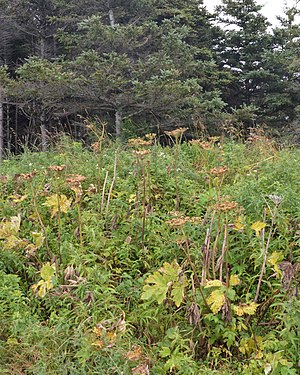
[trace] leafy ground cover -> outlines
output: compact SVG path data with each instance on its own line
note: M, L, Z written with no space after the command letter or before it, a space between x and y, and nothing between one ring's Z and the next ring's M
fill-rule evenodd
M300 151L288 147L279 149L273 142L261 136L254 136L249 142L242 144L210 138L179 145L180 130L172 134L175 146L163 148L154 144L151 134L143 139L130 140L126 146L106 141L100 135L90 149L65 139L47 153L26 153L4 161L0 168L1 209L0 236L0 364L1 374L289 374L299 373L300 333L300 305L298 293L300 252L299 245L300 196L299 181Z

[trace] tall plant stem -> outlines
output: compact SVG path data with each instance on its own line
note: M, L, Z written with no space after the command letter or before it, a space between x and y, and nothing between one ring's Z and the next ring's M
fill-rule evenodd
M177 172L179 153L179 145L178 138L176 138L175 149L174 167L175 184L176 194L176 199L175 210L178 211L179 211L180 205L179 191L178 182L178 177Z
M146 215L146 184L145 167L143 159L141 164L142 170L143 188L142 207L143 207L142 226L142 249L144 249L145 243L145 233Z
M80 247L82 251L83 248L83 241L82 226L81 211L80 202L79 201L77 205L78 221L79 235Z
M58 245L58 249L60 264L62 263L61 245L61 219L60 202L60 196L61 195L57 194L58 204L58 211L57 215L58 221L58 234L57 239Z
M227 256L228 250L228 225L227 220L226 223L224 225L224 235L222 247L221 258L220 264L219 279L222 283L223 277L223 267L224 257L225 259L226 274L227 276L228 260L228 254Z
M188 261L194 274L194 275L196 282L198 285L199 290L205 305L210 312L210 308L207 302L203 289L202 285L200 280L195 266L191 258L188 241L185 241L185 245L182 246ZM184 229L182 229L183 234L184 238L188 239L184 231Z
M262 249L264 252L264 257L260 275L256 291L256 296L255 294L254 302L256 303L258 299L261 286L263 278L265 271L266 265L269 249L270 244L273 233L274 226L275 222L275 218L277 213L277 206L275 206L274 211L272 215L272 220L270 229L267 241L266 246L264 246L264 238L265 230L263 227L262 232ZM264 217L266 217L266 211L265 209Z
M106 173L103 185L102 192L101 204L100 208L100 212L102 215L104 208L105 193L107 181L108 175L108 171L106 171Z
M111 197L114 186L115 181L116 177L117 161L117 152L115 153L114 166L113 178L112 180L108 195L106 207L106 216L108 215L110 202Z
M48 259L51 260L51 255L49 247L48 237L46 231L46 229L42 220L40 213L39 213L36 199L36 195L37 194L33 193L33 200L34 210L43 233L45 240L46 250L46 254Z

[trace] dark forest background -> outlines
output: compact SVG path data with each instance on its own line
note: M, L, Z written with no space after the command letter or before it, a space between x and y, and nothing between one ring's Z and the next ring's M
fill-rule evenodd
M119 138L144 134L150 131L162 134L166 130L184 126L190 129L191 134L225 134L243 137L251 127L267 128L275 134L297 134L300 110L300 27L297 17L300 12L298 0L279 17L280 25L273 28L261 12L262 7L253 0L224 0L212 15L199 0L8 0L0 0L0 158L6 152L20 152L24 146L45 150L55 135L64 132L78 139L86 139L85 118L93 118L105 124L107 132Z

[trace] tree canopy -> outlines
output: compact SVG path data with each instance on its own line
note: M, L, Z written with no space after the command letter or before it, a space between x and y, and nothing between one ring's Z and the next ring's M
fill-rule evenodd
M17 0L9 1L1 0L0 5L2 22L0 28L2 76L1 82L2 98L2 109L7 111L8 127L12 126L11 106L15 106L23 117L22 129L30 123L36 133L40 129L43 145L47 136L57 124L72 123L78 120L77 115L97 117L107 122L111 132L120 137L129 120L137 134L158 127L161 131L180 126L197 127L198 120L211 132L221 132L223 120L231 117L243 124L244 128L264 124L273 127L287 126L299 119L299 48L300 28L296 17L299 12L297 5L286 9L280 20L280 25L273 29L261 12L262 8L255 0L224 0L214 14L210 14L201 1L137 0L124 1L120 0L71 0Z

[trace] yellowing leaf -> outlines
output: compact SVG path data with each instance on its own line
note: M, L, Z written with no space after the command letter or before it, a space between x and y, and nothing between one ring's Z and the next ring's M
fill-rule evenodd
M268 261L269 263L274 266L279 263L284 259L284 256L282 252L277 252L275 251L269 256Z
M168 291L169 287L168 282L169 284L169 280L166 275L162 275L160 272L156 271L145 280L145 282L149 284L154 284L152 285L145 285L143 288L143 292L141 298L145 300L155 300L160 304L166 299L166 295Z
M97 337L101 337L104 331L104 328L101 326L96 326L93 328L93 332Z
M174 281L176 280L181 271L181 267L178 264L176 260L174 260L171 264L166 262L164 264L159 270L160 272L166 275Z
M34 240L36 249L38 249L42 247L44 242L45 237L44 237L42 233L38 232L31 232L31 234Z
M207 299L207 303L209 304L212 311L215 314L219 312L225 303L225 296L222 290L218 289L211 292L211 293Z
M243 230L245 227L245 225L246 224L242 223L241 218L238 218L238 219L235 223L233 228L238 231Z
M258 304L253 302L249 304L241 304L237 306L235 304L233 307L234 311L238 316L242 316L246 314L249 315L254 315L258 306Z
M239 275L231 275L229 280L229 284L230 286L234 286L239 285L241 281L240 280L238 276Z
M71 205L73 199L69 199L64 195L53 194L47 198L45 203L43 205L47 206L47 207L51 208L51 217L53 217L59 212L67 213L67 212Z
M55 274L55 264L50 265L50 264L48 261L42 268L40 272L41 277L45 280L50 280Z
M171 289L171 298L178 308L179 307L184 297L185 277L182 273L182 269L178 264L176 260L171 263L165 262L163 266L157 271L148 277L145 281L148 285L143 286L143 292L141 298L145 300L151 300L156 301L160 304L167 298L167 294Z
M173 285L171 293L172 299L177 307L179 307L181 304L183 300L184 296L184 292L186 283L185 281L185 277L183 274L182 277L176 282Z
M260 234L262 229L266 227L266 223L259 221L256 222L251 225L251 229L255 230L256 234L256 236L260 237L259 236Z
M215 287L219 287L223 286L223 283L219 280L210 280L209 282L208 280L205 286L205 288Z
M12 195L7 198L12 199L13 202L15 203L19 203L25 200L28 196L29 195L23 195L23 196L16 194L17 195Z
M20 228L21 220L21 216L19 215L17 216L15 216L11 217L9 221L7 220L3 222L0 222L0 239L6 239L11 236L17 236Z
M12 249L19 248L24 242L23 240L19 238L14 235L10 235L12 236L7 237L4 243L3 242L3 247L7 249Z
M47 292L53 288L53 278L55 275L55 264L50 265L48 261L42 268L40 272L40 274L42 278L38 283L33 285L32 288L37 294L39 297L43 298L46 294Z
M105 345L103 340L95 340L91 345L96 347L100 348L100 349L104 347Z
M269 263L273 266L275 271L279 277L281 276L282 272L279 268L279 264L283 261L284 257L284 256L283 252L278 252L274 251L269 257L268 259L268 263Z
M38 283L33 285L32 288L37 294L38 296L42 298L46 295L47 291L51 289L53 286L53 284L52 283L48 281L40 280Z

